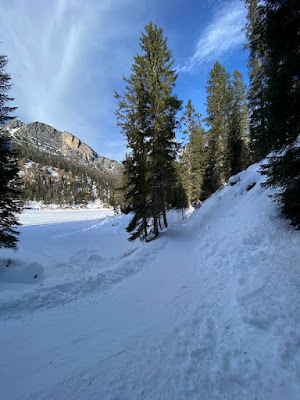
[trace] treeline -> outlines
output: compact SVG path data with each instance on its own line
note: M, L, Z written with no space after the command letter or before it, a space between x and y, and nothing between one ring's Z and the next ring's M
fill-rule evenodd
M231 76L220 63L216 62L210 72L206 88L207 92L207 117L203 120L209 128L207 132L203 127L200 114L196 113L190 99L181 118L183 127L182 131L185 141L179 159L179 175L187 196L186 202L188 205L197 200L204 200L221 187L225 185L230 176L237 174L249 165L248 134L249 130L248 111L245 85L241 73L235 70Z
M116 188L120 186L119 178L108 174L103 173L94 168L70 161L62 156L50 154L28 146L19 145L14 142L14 147L23 166L29 160L35 162L31 166L23 167L25 174L23 180L23 189L21 195L23 201L33 200L34 201L42 201L46 204L73 205L84 205L97 199L115 206L119 205L122 201L122 197L120 192ZM52 167L57 170L51 171Z
M16 215L22 211L19 201L20 190L19 192L18 178L19 168L16 155L13 153L10 141L4 136L0 134L0 248L5 247L16 250L18 241L18 232L15 228L19 225ZM13 118L9 115L16 110L16 107L8 107L9 102L13 100L8 94L9 90L11 89L10 76L5 70L8 60L6 56L0 54L0 127L10 121Z
M130 240L137 238L148 239L157 236L162 223L167 227L166 211L173 207L178 209L187 207L193 203L208 198L211 194L224 185L230 176L239 172L249 165L248 134L249 125L246 90L241 73L234 70L232 77L220 63L216 62L210 73L207 85L207 116L204 121L208 127L207 131L203 128L201 116L197 113L190 99L187 104L180 120L176 117L177 112L182 109L182 103L173 92L177 75L172 68L173 62L171 52L167 47L162 29L150 23L142 34L140 44L143 52L135 57L131 76L125 79L126 87L122 95L116 94L118 101L117 119L126 138L129 151L124 162L125 213L133 213L133 217L127 229L132 234ZM183 135L183 142L179 143L174 134L179 130Z
M248 64L250 85L247 92L240 73L236 69L231 77L221 64L216 62L209 75L207 86L207 116L205 121L209 128L207 133L201 128L199 116L195 113L189 101L183 119L190 140L184 148L184 164L186 172L183 177L189 200L204 199L224 185L230 176L236 174L254 162L258 162L268 157L260 172L268 177L264 186L277 188L277 193L272 198L280 204L284 214L296 227L300 228L300 148L299 144L300 124L300 86L299 82L300 72L300 37L299 33L300 19L299 7L296 0L266 0L262 2L255 0L245 0L248 12L247 18L246 35L248 40L249 58ZM198 132L197 144L193 143L195 137L195 132ZM197 170L197 178L193 172ZM199 159L197 153L202 155Z
M295 0L265 0L261 2L257 0L246 0L248 11L248 19L246 30L250 54L248 67L250 81L249 96L250 118L250 146L252 158L257 162L271 152L271 157L262 169L267 178L266 186L277 188L278 194L274 197L281 205L283 213L290 219L293 225L300 228L300 148L299 144L300 124L300 85L299 81L300 73L300 38L299 29L300 23L299 2Z
M300 228L300 148L299 143L300 121L300 51L300 14L297 0L245 0L248 11L246 31L250 56L248 65L250 83L247 95L241 74L237 70L230 75L218 61L210 71L207 86L207 115L204 122L194 108L190 100L186 106L180 122L176 114L182 109L182 102L174 92L177 77L171 52L163 35L163 30L152 23L147 25L140 39L141 54L136 54L129 78L124 78L125 88L122 94L115 94L119 104L116 113L118 122L127 141L128 152L124 161L124 172L122 186L125 201L121 198L122 192L114 190L118 185L113 177L102 174L97 170L67 161L60 157L23 147L19 149L22 158L32 160L43 166L49 165L58 168L62 175L57 179L40 169L35 178L24 184L24 197L39 200L79 204L97 196L103 201L122 204L125 213L132 213L132 218L127 228L131 240L139 238L148 240L157 236L163 224L168 227L166 211L171 208L183 208L195 201L205 199L225 184L230 175L237 173L251 163L259 161L268 156L262 172L268 177L265 186L278 188L275 198L281 205L283 212L296 227ZM14 187L17 169L15 157L4 137L1 141L0 164L2 175L7 177L1 187L1 209L6 210L0 216L0 245L15 247L17 239L11 227L15 224L14 214L20 210L15 199L18 195L18 189ZM6 95L11 86L9 74L4 71L7 61L6 56L0 56L0 126L9 121L15 108L5 106L12 99ZM174 136L180 129L184 136L182 145ZM207 131L201 126L203 121L208 127Z
M297 140L300 131L299 116L300 104L299 73L300 59L299 32L300 20L296 0L266 0L262 3L255 0L245 0L249 11L246 32L250 52L249 65L250 88L248 94L240 72L235 70L232 75L217 61L211 69L207 84L206 117L203 121L189 100L179 122L176 115L182 108L182 103L174 93L177 75L172 67L174 62L162 29L151 23L145 27L140 39L141 54L136 54L129 78L124 78L125 88L123 94L115 94L118 101L116 116L127 141L128 152L124 164L125 213L132 213L133 217L126 230L131 233L130 241L139 238L149 240L158 235L162 222L167 227L166 211L172 207L182 208L206 198L225 185L229 177L238 173L254 162L260 161L269 154L262 173L267 175L266 186L279 187L275 199L280 201L283 211L295 226L300 226L300 148ZM175 131L181 131L184 137L181 145L175 137ZM202 125L202 121L208 127L207 132Z

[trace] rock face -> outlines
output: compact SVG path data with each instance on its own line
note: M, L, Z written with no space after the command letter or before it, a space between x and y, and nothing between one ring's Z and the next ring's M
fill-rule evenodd
M18 129L25 125L22 121L17 119L13 119L13 121L12 119L8 125L7 125L10 130L17 129Z
M10 132L13 140L22 145L32 146L42 151L53 154L62 155L74 161L94 167L100 171L114 175L118 175L122 173L122 164L116 161L98 155L94 150L72 134L68 132L62 132L57 130L51 126L40 122L33 122L26 124L19 120L15 119L1 129Z
M75 136L68 132L63 132L61 133L62 137L62 145L61 150L62 154L66 155L67 156L72 156L75 154L74 153L79 157L83 158L85 161L90 162L94 161L95 159L99 158L99 157L95 151L90 147L84 143L79 139Z
M46 124L38 122L31 122L30 124L24 125L17 130L14 134L15 139L25 142L26 144L30 144L42 150L53 153L59 153L62 147L62 136L61 132Z

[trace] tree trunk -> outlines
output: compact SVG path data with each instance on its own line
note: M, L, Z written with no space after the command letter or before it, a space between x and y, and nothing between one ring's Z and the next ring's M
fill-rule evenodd
M166 211L164 209L163 214L163 219L165 227L167 228L168 226L166 215Z
M157 237L159 232L158 231L158 222L156 217L154 217L154 231L155 237Z
M162 231L161 220L159 217L159 226L161 231Z
M147 230L147 222L146 218L143 218L143 226L145 237L146 238L148 233Z

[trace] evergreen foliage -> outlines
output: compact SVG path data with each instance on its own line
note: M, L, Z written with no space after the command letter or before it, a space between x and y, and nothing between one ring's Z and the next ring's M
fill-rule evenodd
M249 76L249 87L248 96L250 115L250 154L252 162L258 162L269 153L271 146L270 140L267 140L267 117L265 108L266 102L265 94L266 84L263 68L263 64L266 57L266 53L263 44L265 33L264 31L265 27L262 20L261 8L258 0L245 0L248 12L247 16L246 35L248 42L245 48L249 48L249 58L248 62Z
M264 186L279 187L282 189L273 197L281 203L282 211L285 216L291 220L291 224L295 226L299 229L300 227L300 155L299 146L294 147L290 147L281 154L278 154L272 157L268 160L268 164L264 165L263 174L267 175L267 180Z
M300 34L299 30L300 22L299 8L296 0L266 0L260 7L260 12L264 27L264 35L261 39L266 56L263 69L267 85L265 91L266 103L265 108L267 116L267 135L263 139L270 143L270 149L274 153L264 168L264 172L267 176L266 186L281 187L281 192L275 197L281 201L284 214L290 219L293 225L300 227L300 150L299 143L300 121L300 85L299 81L300 71Z
M126 186L122 187L125 192L125 207L123 211L126 214L133 213L134 215L127 228L127 231L131 233L130 240L134 240L139 237L145 239L148 233L148 219L150 215L149 196L147 191L146 153L138 154L137 152L133 152L130 156L127 156L123 163L124 167L124 174L126 177Z
M246 92L246 87L243 82L242 74L238 71L234 69L232 83L232 102L231 106L229 130L227 142L227 155L226 155L228 166L229 176L235 175L245 169L248 165L248 129L249 125L248 116L248 110Z
M121 205L123 201L121 192L115 189L120 186L120 177L114 176L101 172L95 168L83 165L79 163L73 162L63 156L47 153L29 146L20 145L13 143L14 150L16 149L20 159L20 163L25 173L22 179L23 189L21 193L22 200L26 201L30 200L37 201L41 201L45 204L55 204L67 206L79 205L84 205L97 199L115 206ZM57 176L53 175L49 172L53 167L57 169ZM29 161L35 162L29 167L23 166Z
M181 118L184 128L182 132L184 135L187 142L183 147L180 159L181 165L182 184L187 196L188 202L190 204L194 201L199 200L202 194L202 187L206 164L205 138L206 139L205 131L201 124L201 116L195 112L195 109L189 99L185 110Z
M12 85L10 82L11 78L9 74L5 72L5 68L8 62L7 56L1 55L0 56L0 126L5 124L15 117L9 115L17 109L17 107L13 107L7 106L7 102L15 100L13 98L9 97L7 93L11 89Z
M18 166L18 161L16 155L13 151L9 139L2 136L0 139L0 248L4 247L16 249L18 240L17 235L19 234L13 227L19 225L15 214L22 212L18 200L19 193L18 176L19 169ZM7 92L11 89L10 79L10 75L4 72L6 66L8 61L6 56L0 55L0 125L7 123L11 118L10 113L16 110L16 107L10 107L6 105L7 102L13 100L13 98L8 97Z
M152 220L154 236L158 236L158 228L161 216L167 228L166 210L171 207L172 200L171 196L173 184L176 180L175 159L178 146L175 140L175 129L177 125L176 114L181 107L181 102L172 93L177 77L173 68L172 52L167 48L167 39L163 39L163 30L150 22L145 28L145 32L141 34L140 43L142 53L135 56L132 72L129 78L124 78L126 85L122 95L116 94L118 101L117 119L127 140L127 146L130 150L130 154L124 162L125 172L127 176L126 198L127 206L124 212L132 212L134 215L127 229L132 235L130 239L134 240L138 237L145 239L148 233L147 227L149 219Z
M187 192L186 187L184 184L184 179L186 178L184 166L185 165L180 162L176 162L177 180L174 184L172 188L171 199L172 197L172 201L171 205L173 209L174 208L178 210L182 209L182 214L184 217L184 209L185 209L190 205Z
M230 175L230 172L227 160L227 141L230 129L230 116L232 100L232 92L230 80L230 75L221 64L217 60L210 72L208 82L206 89L208 94L207 99L207 114L206 123L210 128L208 134L208 153L207 166L204 181L204 196L207 197L225 184Z

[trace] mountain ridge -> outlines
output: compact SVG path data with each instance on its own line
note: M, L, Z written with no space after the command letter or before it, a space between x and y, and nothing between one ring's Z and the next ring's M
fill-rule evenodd
M122 164L115 160L103 156L99 156L97 152L72 133L65 131L60 131L49 125L38 121L34 121L27 124L18 119L14 119L0 129L7 133L11 137L12 141L22 146L23 145L33 147L41 151L55 155L60 155L65 157L73 162L75 162L92 167L102 172L112 175L120 175L122 172Z

